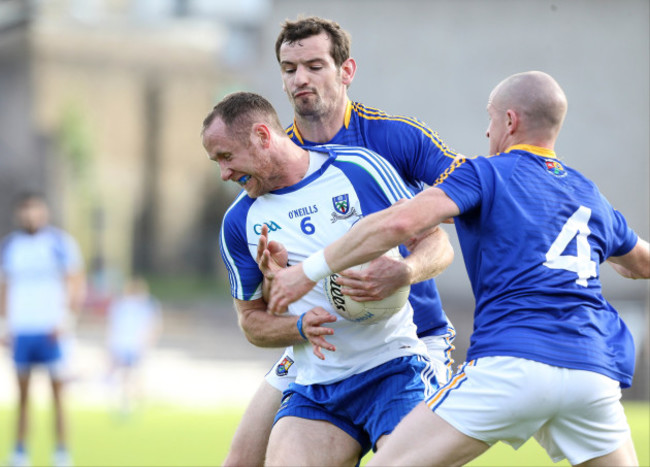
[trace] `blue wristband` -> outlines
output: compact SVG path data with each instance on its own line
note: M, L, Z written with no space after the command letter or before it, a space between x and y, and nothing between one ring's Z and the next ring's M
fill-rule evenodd
M300 335L304 340L308 340L304 333L303 334L302 325L303 319L306 313L303 313L299 318L296 325Z

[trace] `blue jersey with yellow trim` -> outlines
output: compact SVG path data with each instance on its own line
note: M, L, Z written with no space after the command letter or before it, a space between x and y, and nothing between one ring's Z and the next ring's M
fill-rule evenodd
M297 264L346 233L361 217L386 208L400 199L413 196L390 165L376 154L364 148L333 145L312 147L310 154L310 165L316 169L297 184L270 192L254 199L243 193L236 199L224 216L220 239L222 256L229 272L232 297L241 300L250 300L263 297L261 289L263 277L255 260L258 241L263 224L269 225L269 240L280 242L287 247L289 264ZM407 302L403 309L385 321L367 325L351 322L339 316L336 322L325 324L336 332L327 339L337 348L336 352L327 352L326 360L320 360L313 354L311 343L305 342L292 346L299 369L296 382L303 384L328 384L367 370L395 358L426 352L426 347L417 337L411 305ZM307 295L289 306L288 313L297 316L315 307L319 306L336 315L324 292L322 279Z
M422 122L414 118L390 115L380 110L364 106L360 103L349 101L343 126L329 143L365 147L381 155L390 162L414 195L425 188L425 184L432 185L454 160L457 154L445 145L438 135ZM441 303L435 280L431 279L412 285L409 299L414 309L414 318L420 336L445 334L449 325ZM301 146L310 147L319 144L304 139L300 134L295 123L286 130L292 140ZM399 249L404 256L408 255L408 251L403 246Z
M467 355L467 360L488 356L511 356L529 359L556 366L598 372L621 382L622 388L631 385L634 368L634 346L630 332L616 311L603 297L599 275L599 265L609 257L626 254L635 246L638 237L628 226L623 216L613 208L593 183L575 170L558 161L553 150L518 144L504 153L454 163L436 186L444 191L460 208L461 215L454 220L466 266L476 300L474 328Z

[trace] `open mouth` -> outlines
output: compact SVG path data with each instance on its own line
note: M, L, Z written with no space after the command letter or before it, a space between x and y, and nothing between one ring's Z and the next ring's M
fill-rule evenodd
M243 187L248 181L251 178L250 175L244 175L238 180L237 181L238 184Z

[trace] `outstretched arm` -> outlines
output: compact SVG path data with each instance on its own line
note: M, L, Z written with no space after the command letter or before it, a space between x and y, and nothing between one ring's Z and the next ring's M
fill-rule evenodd
M277 313L284 311L288 305L304 295L313 287L316 281L334 272L343 270L357 264L361 264L377 257L390 249L435 226L447 218L457 216L460 212L458 206L439 188L433 187L425 190L412 199L365 217L355 224L350 231L320 252L315 253L303 263L280 271L274 275L269 306L270 311Z
M621 256L608 258L608 262L618 273L624 277L632 279L650 279L650 246L648 242L639 238L634 248L626 254Z
M351 269L344 270L337 279L338 283L342 285L342 293L359 302L381 300L389 296L401 287L417 283L429 279L438 275L452 263L454 253L447 234L441 227L434 227L411 241L406 245L412 253L403 260L396 259L386 256L381 256L371 261L368 266L361 270Z
M454 256L454 251L449 239L448 235L441 227L437 226L410 240L407 246L412 253L405 260L409 265L412 271L411 280L411 284L417 283L437 276L441 273L452 263Z

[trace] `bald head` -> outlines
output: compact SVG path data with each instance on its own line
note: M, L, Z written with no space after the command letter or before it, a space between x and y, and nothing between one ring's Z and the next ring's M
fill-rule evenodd
M526 139L515 143L540 144L540 141L554 142L562 126L567 109L567 102L565 94L557 82L548 74L538 71L530 71L510 76L497 85L492 92L489 103L496 109L503 111L511 110L515 112L519 120L519 137Z

